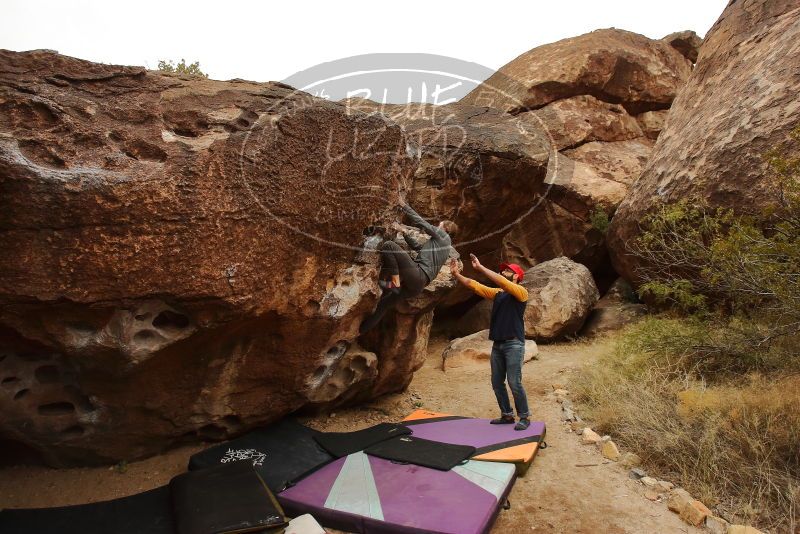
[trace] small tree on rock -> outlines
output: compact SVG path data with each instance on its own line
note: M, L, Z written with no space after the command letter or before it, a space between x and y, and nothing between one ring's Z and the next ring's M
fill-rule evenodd
M179 63L175 64L175 62L171 60L159 60L158 65L158 70L162 72L193 75L201 76L206 78L209 76L200 70L200 65L198 61L187 65L185 59L181 59Z

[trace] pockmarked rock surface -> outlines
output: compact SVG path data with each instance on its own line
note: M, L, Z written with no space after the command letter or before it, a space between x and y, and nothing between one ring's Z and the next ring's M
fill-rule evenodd
M489 338L489 330L485 329L468 336L452 340L442 353L442 371L452 368L478 364L488 365L491 355L493 342ZM523 363L536 359L539 351L535 341L526 339Z
M439 292L392 318L375 340L357 340L359 324L377 302L377 254L362 254L364 227L398 221L397 197L416 169L401 128L381 116L347 112L344 106L311 97L279 83L226 82L149 72L141 68L98 64L43 51L21 53L0 51L0 294L0 436L4 444L33 449L52 464L110 462L144 457L185 439L226 438L306 406L327 405L404 388L424 354L432 308Z
M800 6L792 0L757 0L746 2L730 2L720 17L707 34L690 78L673 103L665 129L661 131L647 165L618 209L609 229L609 246L615 268L626 279L638 284L639 259L629 254L629 245L641 233L640 222L659 207L684 200L705 202L710 206L728 208L737 212L757 215L776 200L764 154L769 150L784 145L790 131L800 123L800 77Z

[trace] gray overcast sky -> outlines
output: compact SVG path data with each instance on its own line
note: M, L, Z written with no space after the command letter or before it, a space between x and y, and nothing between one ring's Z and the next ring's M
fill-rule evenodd
M402 2L278 2L233 0L210 2L197 1L33 0L3 0L0 22L0 48L20 51L39 48L55 49L61 53L99 62L155 67L159 59L200 61L202 69L215 79L241 78L259 81L280 80L314 65L352 55L379 52L422 52L446 55L496 69L522 53L541 44L611 26L658 38L674 31L692 29L702 37L721 14L728 0L677 0L658 2L643 0L596 0L457 2L407 0Z

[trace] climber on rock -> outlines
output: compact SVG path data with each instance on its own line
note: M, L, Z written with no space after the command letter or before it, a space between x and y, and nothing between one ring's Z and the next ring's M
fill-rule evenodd
M499 418L491 420L491 424L514 424L515 420L505 383L507 379L519 418L514 430L526 430L530 424L530 414L526 393L522 384L522 370L525 348L525 337L524 314L528 298L528 290L520 284L525 272L519 265L506 263L500 264L500 272L495 272L483 266L474 254L470 254L473 269L484 275L498 287L488 287L462 275L458 261L454 259L450 262L451 273L460 283L482 297L493 301L490 323L489 339L493 341L490 360L491 368L491 381L501 413Z
M416 258L412 258L405 250L392 240L385 240L380 249L382 266L379 284L384 290L375 312L361 324L360 333L365 333L379 323L384 314L402 299L408 299L420 294L429 283L435 278L449 257L451 248L451 236L457 232L458 227L453 221L442 220L437 227L426 221L401 199L400 205L412 224L431 236L426 242L421 243L397 227L409 247L416 252Z

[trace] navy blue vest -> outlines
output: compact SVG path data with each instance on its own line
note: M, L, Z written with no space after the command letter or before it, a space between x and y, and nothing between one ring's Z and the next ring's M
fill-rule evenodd
M513 296L505 291L500 291L493 300L493 304L491 315L489 339L494 341L505 340L513 338L525 341L524 313L527 301L521 302Z

